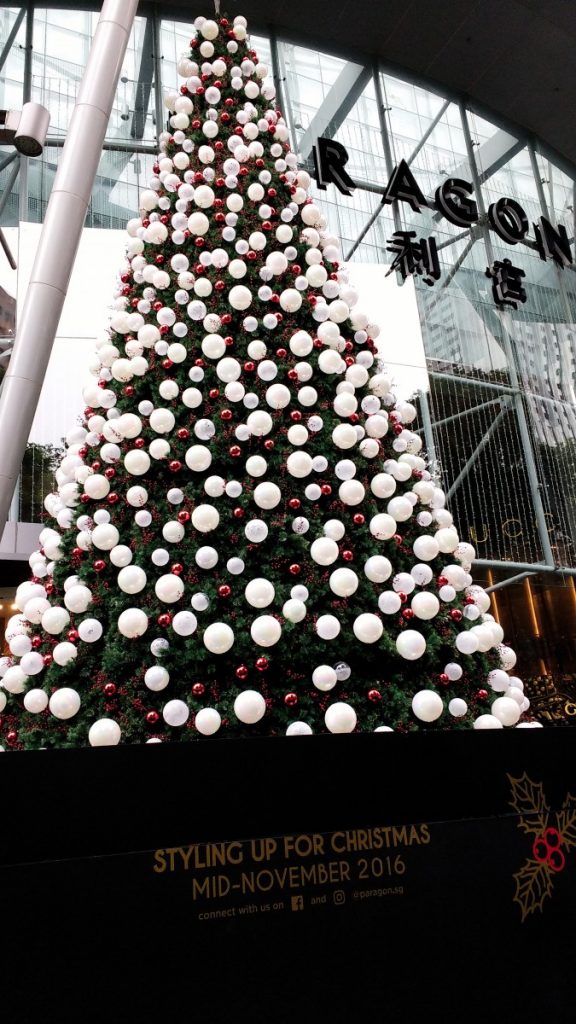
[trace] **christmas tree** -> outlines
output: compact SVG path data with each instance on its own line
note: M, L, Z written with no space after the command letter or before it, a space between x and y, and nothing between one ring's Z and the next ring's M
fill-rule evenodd
M244 17L197 20L189 54L178 65L186 84L166 101L171 113L150 187L141 194L141 216L129 222L127 255L108 332L99 343L82 424L73 428L46 509L51 518L30 561L33 577L17 589L18 609L6 628L11 656L1 660L0 734L5 749L168 741L203 737L515 726L528 708L520 680L508 674L516 659L489 610L490 598L469 576L475 550L459 540L442 491L427 468L418 434L409 429L417 413L412 403L395 401L391 377L377 360L376 329L360 311L321 212L307 194L311 178L298 166L265 69L248 43Z

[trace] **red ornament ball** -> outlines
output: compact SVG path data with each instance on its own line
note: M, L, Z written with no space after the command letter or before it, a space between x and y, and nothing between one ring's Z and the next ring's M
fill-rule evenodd
M162 613L158 616L157 621L158 625L165 628L171 625L172 617L169 613Z
M235 673L236 677L243 681L248 677L249 671L246 665L242 664L236 668Z
M192 694L196 697L200 697L204 695L206 688L204 683L200 682L197 682L192 685L191 691L192 689Z
M104 685L103 690L104 694L108 697L113 697L117 691L117 687L115 683L109 682Z
M171 460L169 463L169 470L173 473L179 472L182 468L182 462L179 460Z
M289 707L295 707L298 703L298 697L296 693L292 692L287 692L284 697L284 704Z
M230 597L231 593L231 587L227 584L222 584L218 589L218 596L224 599Z
M448 685L450 681L449 676L445 673L441 673L439 676L439 680L442 685Z
M407 620L411 620L414 616L414 612L411 608L407 608L402 611L402 618L403 618Z
M267 439L264 443L264 445L265 449L269 451L274 449L275 445L275 442L271 439Z
M96 572L103 572L106 568L106 563L103 559L98 559L93 563L93 567Z
M300 574L301 572L301 567L298 563L294 563L289 566L289 571L291 575L296 576Z
M354 559L354 555L352 551L347 549L342 552L342 557L345 561L349 562L353 560Z
M456 622L460 622L463 618L463 614L461 610L457 609L450 609L449 615L452 620Z
M295 510L299 509L301 506L301 500L297 498L293 498L289 499L288 504L289 508Z
M360 526L360 525L364 525L365 521L365 516L361 513L357 513L353 516L353 520L354 524Z
M236 507L233 512L233 514L234 518L239 519L240 519L244 518L245 514L244 509L240 507Z
M52 654L47 654L43 656L44 665L48 666L52 664L53 658Z
M171 573L175 575L181 575L184 570L184 566L180 563L174 563L171 567Z
M159 720L160 716L158 712L153 710L154 711L149 711L146 715L146 721L149 725L153 726L157 724Z
M380 702L382 700L382 696L381 692L377 689L373 688L368 691L368 698L371 702L376 703Z
M267 670L269 666L269 662L267 658L262 656L255 661L255 666L258 671L263 672Z
M241 450L240 446L236 445L232 445L229 450L230 457L237 458L241 456Z
M477 698L480 700L486 700L488 697L488 691L485 689L479 689L477 692Z
M449 581L448 580L445 576L439 576L437 579L438 588L439 587L447 586Z
M137 437L134 442L134 446L139 449L141 449L145 446L145 442L144 438L140 437Z
M177 515L178 522L182 524L187 523L190 519L190 513L186 510L180 510Z

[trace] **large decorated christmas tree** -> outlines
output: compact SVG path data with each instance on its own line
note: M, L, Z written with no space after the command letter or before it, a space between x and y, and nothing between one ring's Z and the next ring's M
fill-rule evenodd
M190 52L178 65L186 84L168 99L171 133L164 133L151 187L141 195L141 216L128 223L128 248L109 329L98 345L82 423L71 430L57 477L58 490L45 500L50 520L30 561L33 577L17 589L18 614L7 625L11 657L1 659L0 734L4 749L167 741L205 737L516 726L528 708L520 680L509 674L516 661L489 609L490 599L469 574L475 551L458 537L442 491L427 469L411 403L395 401L392 378L378 362L375 327L362 315L322 213L308 195L310 177L298 165L266 71L247 41L245 18L198 21Z

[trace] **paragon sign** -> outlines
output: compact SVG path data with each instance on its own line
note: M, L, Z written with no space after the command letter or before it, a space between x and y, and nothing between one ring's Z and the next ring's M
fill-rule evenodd
M432 201L425 197L406 161L402 160L394 169L382 195L382 205L389 205L396 201L407 203L416 214L424 208L434 209L452 224L462 228L470 228L481 221L472 183L460 178L450 177L439 185ZM536 250L543 261L552 260L563 269L574 263L569 239L564 225L553 226L544 215L533 225L535 239L528 239L529 225L527 214L521 205L513 198L503 197L488 206L487 219L489 227L507 244L514 245L523 242ZM431 287L441 276L436 240L433 235L418 240L416 231L395 231L386 249L395 255L389 273L397 269L405 280L410 275L419 275ZM352 195L356 186L345 169L349 155L344 146L330 139L318 138L313 149L315 175L318 187L323 190L332 182L343 195ZM527 298L522 282L525 272L507 259L493 263L485 272L492 281L493 296L498 305L515 308Z

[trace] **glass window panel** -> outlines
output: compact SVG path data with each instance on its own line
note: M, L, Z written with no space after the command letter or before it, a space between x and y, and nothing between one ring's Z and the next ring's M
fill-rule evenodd
M17 108L21 105L22 99L24 56L25 27L26 19L24 18L2 68L0 72L0 107L4 109ZM19 7L0 9L0 40L4 45L17 19L20 9Z

